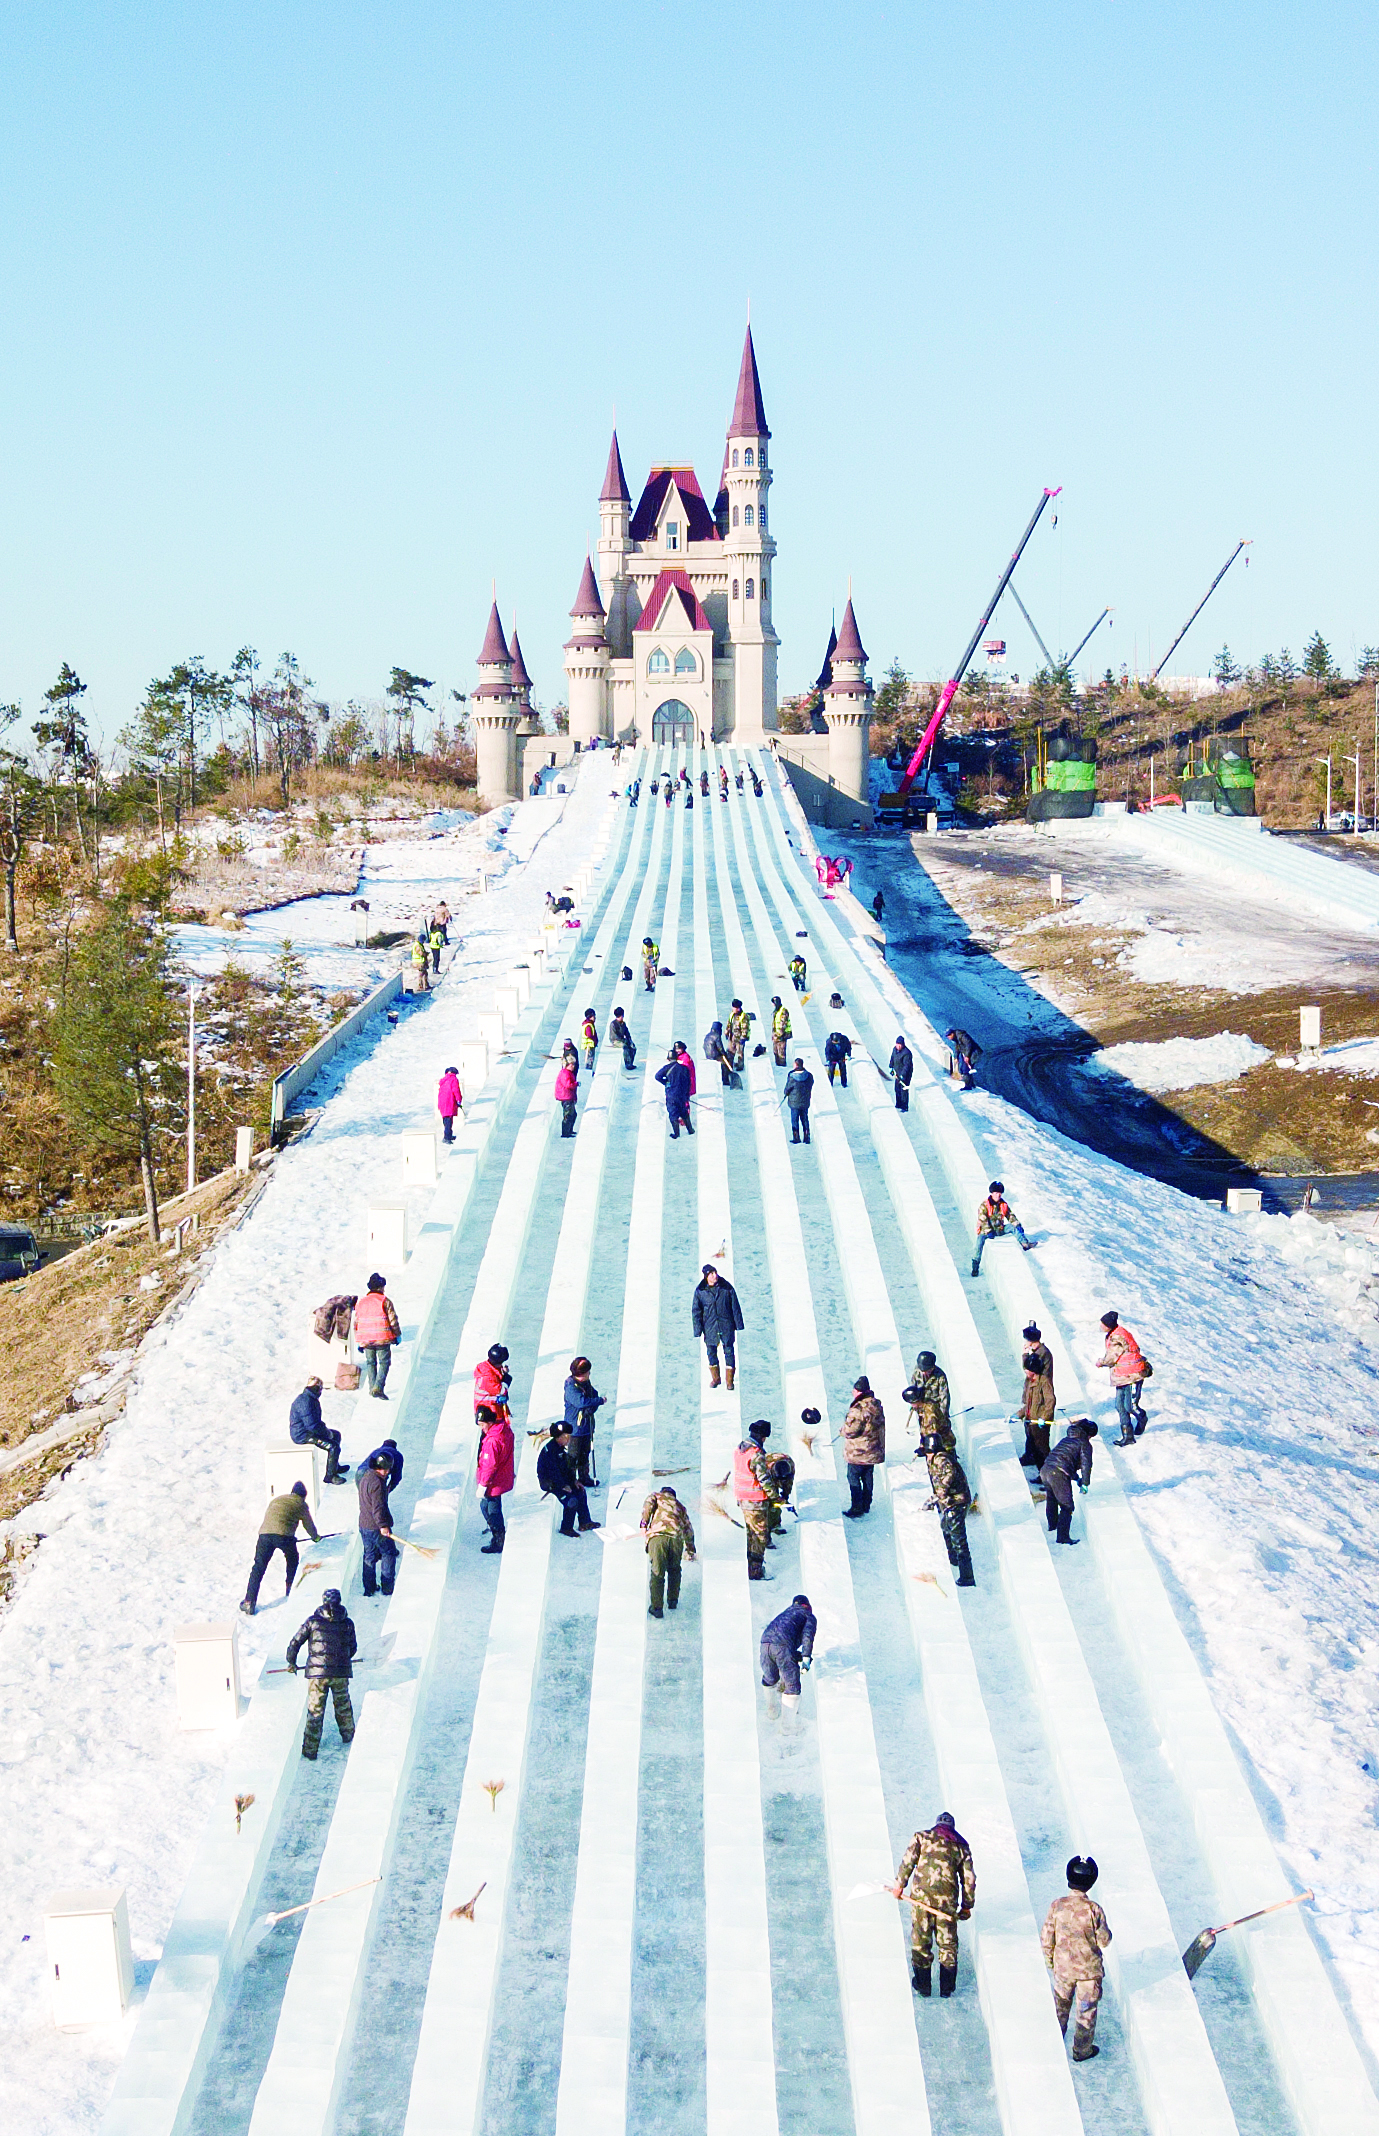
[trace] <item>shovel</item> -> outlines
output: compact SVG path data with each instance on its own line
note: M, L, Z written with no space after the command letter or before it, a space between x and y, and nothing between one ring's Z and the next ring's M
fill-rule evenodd
M1189 1979L1193 1978L1213 1949L1218 1936L1228 1930L1264 1916L1313 1899L1314 1893L1310 1889L1302 1893L1223 1924L1216 1928L1205 1928L1193 1941L1182 1955L1182 1961Z

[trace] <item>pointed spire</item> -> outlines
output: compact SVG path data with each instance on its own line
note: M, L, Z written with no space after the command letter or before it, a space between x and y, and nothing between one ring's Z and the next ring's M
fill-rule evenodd
M750 324L746 332L735 403L729 429L729 436L770 437L766 421Z
M531 687L531 679L526 669L521 650L516 627L514 622L510 643L513 685L516 690L529 692Z
M591 616L602 620L605 615L605 609L600 596L590 560L587 555L576 600L569 614L576 619Z
M864 664L867 658L857 627L852 601L849 597L834 652L837 661Z
M599 502L631 503L630 492L627 485L621 459L616 428L612 436L606 472Z
M816 681L815 688L821 691L827 690L833 678L833 658L838 645L837 630L831 627L827 650L819 675Z
M478 666L510 665L511 657L501 624L495 598L492 606L484 643L478 659Z

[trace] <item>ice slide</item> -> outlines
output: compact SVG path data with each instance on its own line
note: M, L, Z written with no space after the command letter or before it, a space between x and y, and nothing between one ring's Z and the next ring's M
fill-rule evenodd
M1374 2101L1304 1926L1285 1917L1222 1949L1190 1988L1177 1953L1219 1905L1222 1876L1278 1877L1262 1828L1102 1450L1080 1551L1051 1554L1011 1438L1021 1319L1058 1326L1012 1242L989 1250L980 1286L962 1278L984 1162L918 1054L913 1106L901 1117L876 1064L900 1027L931 1043L918 1012L805 873L790 798L764 763L765 793L663 808L646 783L670 752L642 762L643 806L610 821L603 868L584 886L580 947L537 987L447 1168L409 1270L424 1333L392 1422L409 1458L398 1520L435 1558L407 1553L390 1603L347 1597L378 1670L357 1679L358 1734L347 1759L330 1736L317 1769L297 1758L300 1687L265 1678L243 1728L276 1817L243 1846L233 1893L220 1841L200 1857L104 2125L114 2131L546 2132L969 2136L1379 2128ZM954 2002L918 2004L909 1991L905 1910L852 1889L891 1875L910 1832L948 1806L976 1851L979 1886ZM730 1093L701 1058L695 1139L669 1143L655 1071L674 1036L693 1045L734 992L762 1014L780 993L815 1081L814 1147L791 1148L769 1050ZM1114 1932L1097 2063L1069 2071L1039 1953L1036 1929L1070 1852L1093 1851ZM970 1522L978 1589L957 1597L902 1420L910 1360L927 1343L947 1366L980 1515ZM601 1390L599 1535L567 1543L534 1486L536 1442L576 1348L589 1352ZM510 1345L521 1464L502 1559L483 1558L472 1486L471 1368L494 1338ZM747 1419L761 1415L798 1463L798 1510L755 1589L721 1480ZM656 1470L688 1501L701 1546L678 1613L648 1623L637 1516ZM756 1637L797 1587L814 1598L821 1635L797 1730L767 1720L756 1685ZM589 1002L625 1005L640 1049L634 1073L604 1045L571 1144L555 1136L551 1056ZM833 1436L861 1369L887 1404L890 1457L871 1518L844 1526ZM713 1388L689 1332L689 1295L706 1259L733 1278L747 1317L737 1389ZM259 1944L244 1932L262 1907L376 1878ZM652 933L669 972L651 997L616 978ZM850 1087L829 1089L821 1047L835 1024L855 1037ZM784 977L796 947L810 962L807 1003ZM825 1416L810 1444L798 1421L807 1403ZM1061 1392L1077 1381L1057 1333ZM364 1412L346 1450L366 1452Z

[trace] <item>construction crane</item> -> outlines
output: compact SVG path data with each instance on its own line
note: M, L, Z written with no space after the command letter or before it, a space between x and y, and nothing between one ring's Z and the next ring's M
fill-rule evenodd
M1048 503L1062 493L1060 487L1045 489L1017 547L1003 571L996 588L973 633L953 676L945 683L934 711L896 791L898 798L908 793L933 745L942 722L960 685L985 630Z
M1171 656L1199 616L1216 589L1242 551L1253 545L1249 539L1243 537L1212 581L1202 599L1197 605L1151 673L1150 680L1155 682Z
M1052 671L1057 666L1012 580L1009 591L1025 621L1039 646L1048 669Z
M1107 606L1103 610L1077 647L1069 657L1067 664L1070 670L1079 656L1102 623L1112 614L1111 608Z

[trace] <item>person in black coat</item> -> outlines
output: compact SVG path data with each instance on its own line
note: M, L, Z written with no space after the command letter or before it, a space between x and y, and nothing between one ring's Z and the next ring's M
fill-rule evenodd
M561 1534L570 1537L601 1526L590 1517L585 1488L577 1480L575 1463L570 1450L571 1427L562 1419L553 1426L537 1457L537 1478L542 1494L554 1496L562 1506Z
M801 1139L801 1129L806 1146L810 1141L809 1114L814 1078L806 1068L802 1057L797 1057L785 1083L784 1092L791 1118L792 1142L798 1144Z
M327 1694L331 1694L339 1733L346 1746L353 1740L355 1725L349 1686L357 1643L356 1629L343 1604L339 1589L327 1589L319 1606L287 1643L286 1660L290 1673L297 1674L297 1657L304 1643L308 1649L306 1673L308 1686L307 1711L301 1755L314 1763L318 1754Z
M395 1439L388 1437L356 1469L356 1480L360 1479L382 1459L386 1459L389 1471L386 1481L386 1487L389 1492L395 1491L401 1484L404 1468L404 1458Z
M899 1111L907 1111L909 1104L909 1092L914 1070L913 1055L902 1032L898 1036L889 1061L889 1068L894 1081L895 1108Z
M1046 1490L1046 1517L1049 1530L1056 1533L1057 1543L1073 1546L1070 1529L1073 1506L1073 1484L1075 1479L1084 1494L1090 1483L1093 1459L1091 1440L1098 1434L1098 1425L1088 1417L1071 1420L1067 1433L1042 1464L1039 1473Z
M830 1085L834 1084L835 1076L840 1078L843 1088L848 1086L848 1064L852 1051L852 1042L845 1033L835 1030L826 1037L824 1056Z
M312 1376L291 1404L289 1416L289 1432L292 1442L297 1445L316 1445L327 1452L325 1484L348 1482L348 1470L340 1462L341 1433L324 1425L320 1399L323 1382L318 1376Z
M359 1524L362 1546L361 1580L364 1596L372 1598L379 1586L384 1597L391 1595L394 1588L398 1550L393 1536L391 1511L388 1496L392 1457L381 1450L367 1466L359 1482Z
M680 1126L684 1126L688 1134L693 1135L694 1131L689 1115L690 1071L680 1059L677 1051L673 1048L667 1061L656 1073L655 1079L664 1089L671 1139L678 1139Z
M811 1667L813 1646L817 1630L817 1620L806 1595L796 1594L788 1608L770 1621L761 1635L760 1652L763 1685L770 1695L783 1686L783 1704L791 1713L798 1708L801 1689L800 1671ZM774 1699L768 1697L768 1705L774 1705Z
M735 1287L710 1264L703 1264L701 1282L696 1286L692 1302L692 1324L694 1336L704 1340L708 1356L711 1384L716 1387L720 1384L719 1347L723 1350L727 1389L733 1390L735 1377L735 1336L746 1326Z

